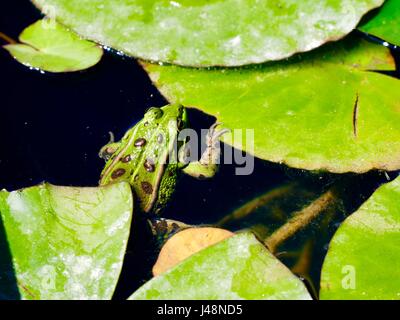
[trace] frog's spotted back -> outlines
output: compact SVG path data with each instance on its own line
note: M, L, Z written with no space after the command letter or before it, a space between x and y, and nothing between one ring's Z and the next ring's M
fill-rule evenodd
M129 181L133 189L138 204L141 210L145 212L149 212L156 207L158 212L167 201L166 196L173 193L161 189L167 186L174 189L176 180L177 170L169 170L169 158L174 152L174 146L178 132L186 126L186 116L184 108L179 105L169 105L162 108L152 108L147 111L143 119L126 133L120 142L107 145L101 150L106 151L116 151L111 154L107 153L108 160L101 176L100 185L105 185L111 183L122 181ZM163 183L164 178L169 183ZM159 194L163 195L160 199ZM111 150L116 147L116 150ZM177 167L175 163L174 168Z

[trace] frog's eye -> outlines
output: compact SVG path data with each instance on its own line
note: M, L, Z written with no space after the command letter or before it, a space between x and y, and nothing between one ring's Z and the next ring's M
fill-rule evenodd
M147 112L145 116L148 120L149 119L153 120L161 118L163 114L163 112L160 108L156 108L152 107Z

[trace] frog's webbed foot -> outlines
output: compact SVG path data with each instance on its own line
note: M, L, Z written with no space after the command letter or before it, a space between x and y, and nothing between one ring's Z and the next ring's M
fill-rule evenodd
M110 141L104 146L103 146L99 152L98 156L106 161L108 161L111 157L117 150L120 144L115 142L114 134L111 132L109 132L110 137Z
M201 179L205 179L210 178L214 176L218 170L218 166L221 152L220 150L219 137L231 131L227 129L217 131L216 128L222 123L214 123L210 128L207 134L206 139L206 149L198 162L193 162L189 163L187 167L183 169L185 173L193 177Z

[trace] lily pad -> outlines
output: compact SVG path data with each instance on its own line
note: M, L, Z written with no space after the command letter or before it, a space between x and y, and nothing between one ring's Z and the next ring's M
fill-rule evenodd
M322 269L320 299L400 299L400 293L400 181L400 177L395 180L379 188L368 201L364 203L358 211L345 220L333 238Z
M286 164L292 167L313 170L326 170L337 173L350 172L365 172L372 169L395 170L400 168L400 82L396 78L367 70L395 70L395 65L389 49L354 37L350 37L343 41L331 44L307 54L298 55L285 62L271 63L243 68L215 68L210 70L178 67L170 65L143 64L151 78L158 88L170 102L177 102L189 107L194 107L214 116L229 129L254 130L254 143L245 143L229 134L223 135L223 140L234 147L244 150L262 159ZM244 130L238 133L245 135ZM246 139L251 141L251 135Z
M0 234L0 239L7 239L11 268L5 268L5 263L0 265L0 292L5 295L12 284L9 278L15 278L20 298L40 300L55 299L111 299L120 273L129 234L133 203L129 184L123 183L100 188L87 188L59 187L45 184L14 192L0 191L0 214L6 235Z
M189 228L179 232L166 241L160 252L157 260L152 270L154 276L158 276L192 255L206 248L234 235L233 233L227 230L218 228L208 227L199 227L195 228Z
M100 61L103 54L103 49L91 42L81 39L74 33L69 31L64 27L54 21L40 20L25 29L21 34L19 38L21 43L5 45L4 48L9 51L12 56L21 63L29 67L51 72L70 72L82 70L89 68L95 65Z
M359 27L360 30L369 34L373 35L386 41L394 45L400 46L400 1L398 0L387 0L384 5L374 17L368 20Z
M52 16L84 37L142 59L194 66L236 66L286 58L297 52L311 50L329 41L340 39L353 30L366 12L381 5L384 0L274 0L177 0L173 1L157 0L122 0L118 1L104 0L32 0L44 12L50 11Z
M193 255L165 273L149 281L129 298L134 300L153 299L202 299L206 300L237 299L280 299L284 300L311 299L303 283L294 275L278 260L250 233L245 233L234 236L205 249Z

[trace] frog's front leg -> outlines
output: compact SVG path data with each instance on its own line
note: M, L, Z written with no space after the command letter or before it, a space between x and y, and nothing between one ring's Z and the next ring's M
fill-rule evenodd
M200 160L195 162L190 162L187 166L182 169L184 173L196 178L201 179L206 179L211 178L217 173L220 156L221 153L219 143L219 138L230 130L225 129L218 131L215 130L221 123L216 123L212 126L211 126L207 134L206 141L207 147L205 151L202 155Z

